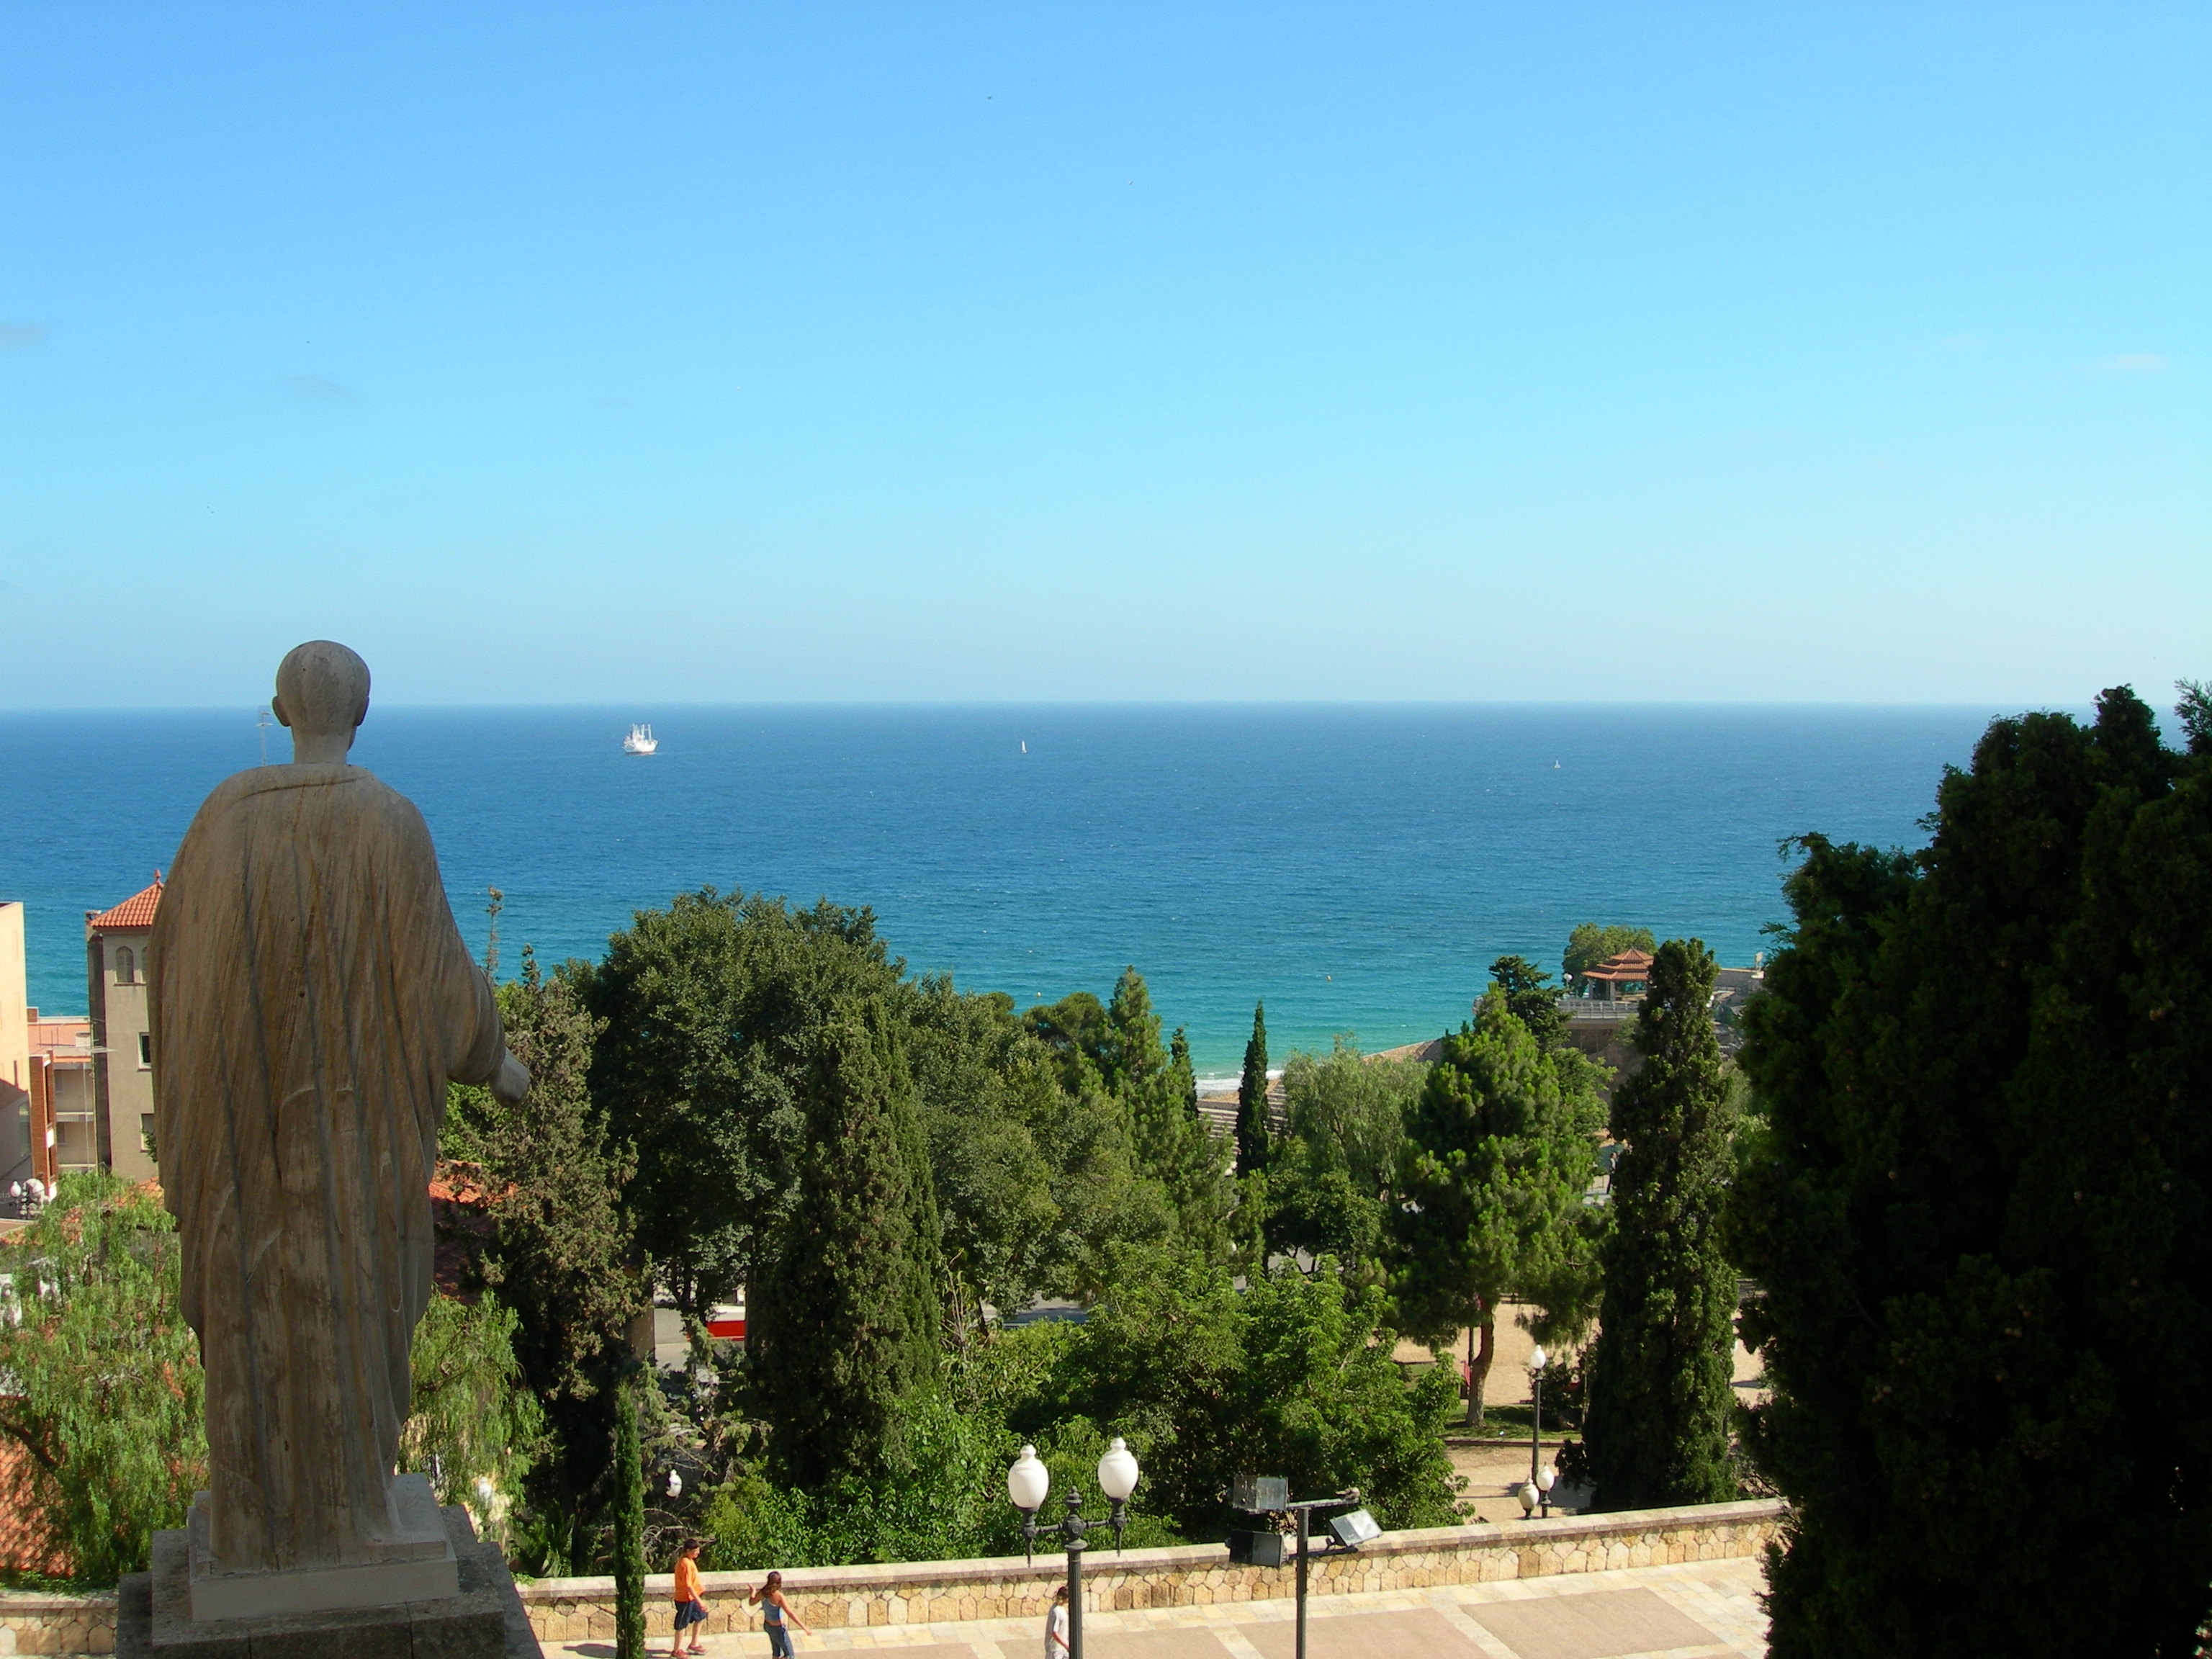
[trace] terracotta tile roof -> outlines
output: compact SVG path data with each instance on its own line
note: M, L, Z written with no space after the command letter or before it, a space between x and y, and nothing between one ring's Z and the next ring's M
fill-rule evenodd
M115 907L88 917L87 928L100 931L144 931L152 927L165 885L158 870L152 884Z
M1610 958L1597 967L1585 971L1581 976L1586 979L1604 981L1637 981L1645 979L1655 959L1652 954L1632 948Z

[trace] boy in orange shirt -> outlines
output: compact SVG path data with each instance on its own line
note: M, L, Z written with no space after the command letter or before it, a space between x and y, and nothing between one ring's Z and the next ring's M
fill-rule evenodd
M703 1603L702 1579L696 1559L700 1547L696 1541L688 1542L683 1547L675 1567L673 1593L675 1604L674 1636L671 1651L672 1659L679 1655L701 1653L700 1635L708 1615ZM691 1633L689 1648L684 1645L687 1628Z

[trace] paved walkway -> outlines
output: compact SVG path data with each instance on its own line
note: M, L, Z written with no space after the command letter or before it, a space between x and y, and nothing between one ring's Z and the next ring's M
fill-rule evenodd
M1313 1599L1309 1603L1309 1659L1764 1659L1766 1621L1756 1598L1765 1587L1756 1559L1735 1559L1410 1591ZM1294 1649L1293 1602L1283 1599L1222 1606L1090 1614L1085 1620L1085 1659L1291 1659ZM1042 1653L1042 1619L830 1631L798 1640L801 1651L890 1650L907 1659L1030 1659ZM767 1638L755 1633L707 1638L709 1659L767 1654ZM580 1643L548 1652L610 1659L608 1643Z

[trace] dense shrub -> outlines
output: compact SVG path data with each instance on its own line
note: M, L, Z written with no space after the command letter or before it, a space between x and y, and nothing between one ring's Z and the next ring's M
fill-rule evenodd
M97 1587L146 1567L152 1532L182 1526L194 1492L207 1482L202 1379L196 1339L179 1311L180 1257L178 1234L155 1190L98 1173L70 1176L33 1224L0 1253L0 1269L12 1275L11 1294L0 1329L0 1370L12 1383L0 1404L0 1429L23 1449L18 1491L5 1495L50 1552L67 1560L78 1583Z
M1409 1388L1398 1376L1381 1291L1348 1285L1328 1261L1310 1279L1289 1269L1239 1291L1224 1270L1187 1252L1137 1248L1115 1253L1113 1287L1084 1322L1006 1331L948 1365L943 1387L908 1403L872 1470L807 1492L781 1487L750 1468L713 1494L702 1516L710 1565L728 1568L1008 1554L1021 1549L1018 1519L1004 1492L1005 1471L1024 1441L1034 1442L1053 1474L1053 1493L1039 1522L1049 1523L1071 1487L1085 1492L1088 1514L1103 1515L1095 1468L1112 1435L1125 1436L1144 1467L1126 1540L1132 1547L1224 1536L1227 1486L1240 1473L1285 1474L1302 1496L1357 1486L1385 1527L1447 1524L1455 1518L1457 1484L1442 1446L1442 1429L1456 1398L1449 1375L1431 1370Z

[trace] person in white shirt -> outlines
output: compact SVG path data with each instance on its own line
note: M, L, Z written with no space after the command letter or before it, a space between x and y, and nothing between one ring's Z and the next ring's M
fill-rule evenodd
M1068 1637L1068 1591L1064 1583L1056 1589L1054 1604L1048 1612L1045 1633L1044 1659L1069 1659L1070 1650Z

